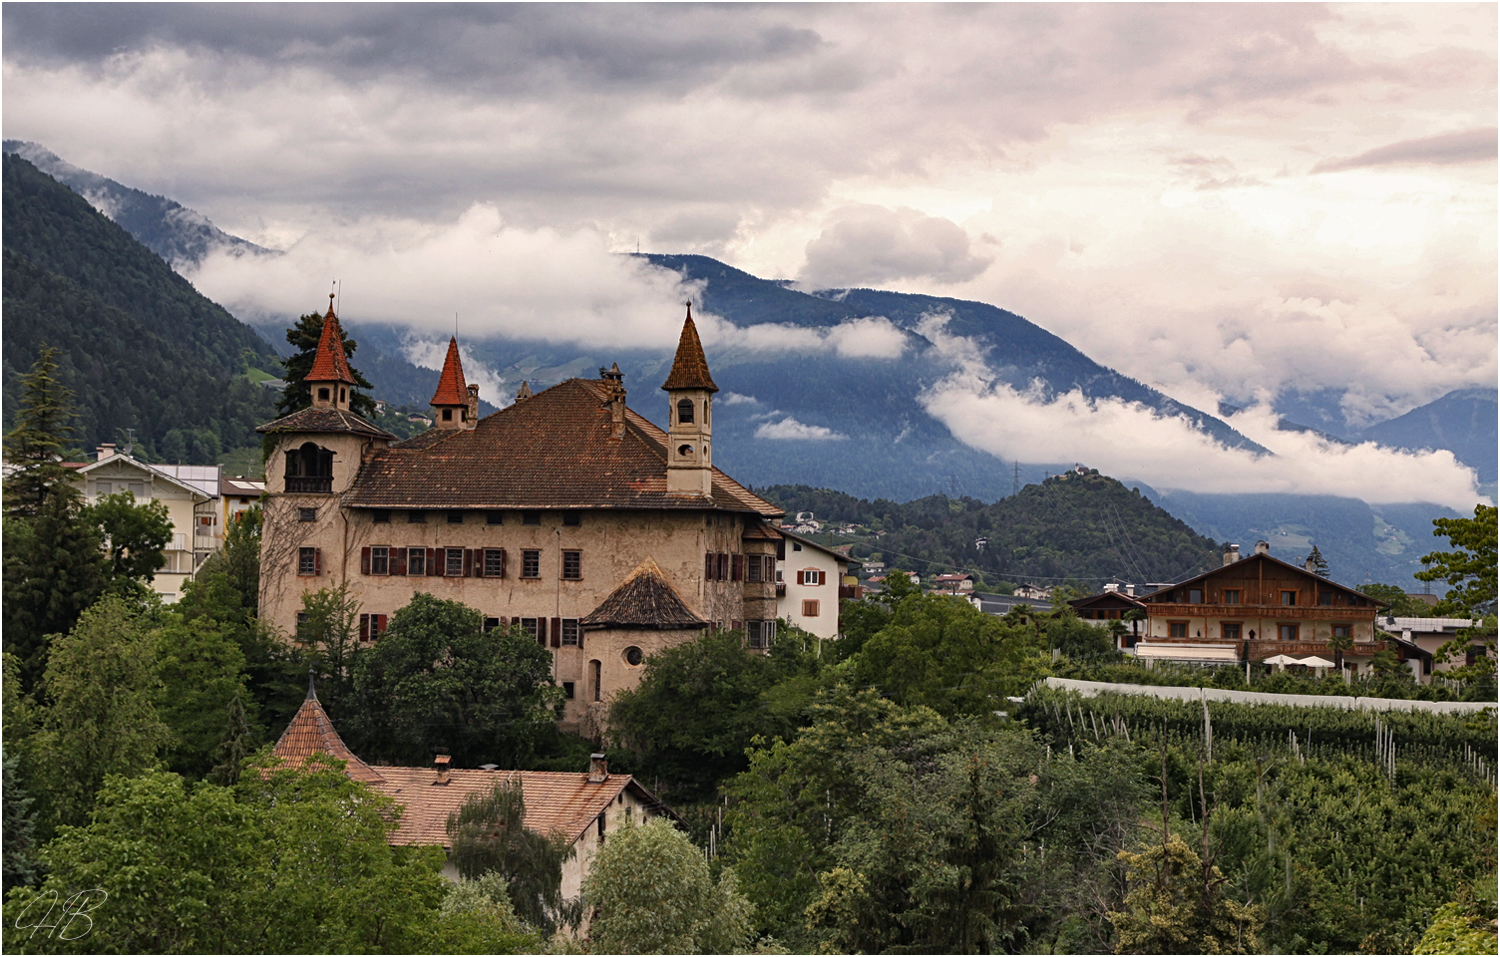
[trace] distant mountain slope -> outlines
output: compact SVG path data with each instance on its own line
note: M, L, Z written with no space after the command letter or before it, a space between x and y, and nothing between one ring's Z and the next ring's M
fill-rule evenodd
M1359 434L1361 438L1396 448L1415 449L1449 449L1464 463L1477 470L1481 483L1496 483L1500 450L1497 436L1500 420L1500 389L1473 388L1453 391L1430 403L1412 410L1397 418L1368 427Z
M75 193L14 155L3 157L4 296L3 383L7 424L16 406L19 376L30 368L44 343L61 349L61 379L78 394L81 412L79 442L86 450L103 441L124 442L126 429L135 429L137 449L147 456L197 459L256 444L253 426L270 418L272 395L242 376L247 367L274 367L273 351L254 332L200 294L155 255Z
M1220 561L1219 543L1202 535L1143 496L1109 477L1091 470L1062 472L994 504L940 495L900 504L884 499L872 501L803 485L779 485L757 488L755 492L786 509L789 515L811 510L819 521L856 523L885 532L879 538L859 540L852 555L863 559L878 551L886 565L927 575L958 569L980 574L989 584L1075 580L1090 590L1109 580L1141 583L1174 580L1209 569ZM835 537L836 545L850 539Z

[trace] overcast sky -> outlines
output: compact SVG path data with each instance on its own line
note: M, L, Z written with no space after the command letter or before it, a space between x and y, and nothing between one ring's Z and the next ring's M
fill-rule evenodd
M608 254L631 250L707 253L758 275L820 286L864 285L982 300L1019 312L1106 364L1210 411L1219 397L1243 404L1287 389L1346 388L1345 411L1353 426L1389 417L1458 387L1496 382L1496 5L1454 4L1347 6L1258 4L638 6L4 4L4 136L40 142L72 163L196 207L226 230L293 254L275 264L214 263L196 279L205 292L238 307L305 312L337 274L351 309L421 328L446 328L455 310L477 324L519 335L671 345L682 288Z

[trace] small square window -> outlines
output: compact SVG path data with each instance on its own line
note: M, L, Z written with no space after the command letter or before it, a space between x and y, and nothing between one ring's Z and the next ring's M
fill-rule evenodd
M561 624L561 638L560 643L564 646L577 646L579 643L579 621L576 619L562 619Z
M1241 624L1226 622L1221 625L1223 639L1235 641L1239 640L1241 636Z
M426 524L426 513L422 511L412 510L407 512L407 520L409 524Z
M540 577L540 550L528 549L522 551L522 578L536 579Z
M446 519L448 524L463 524L464 520L464 512L460 511L450 511L446 513Z
M486 524L491 526L504 525L504 517L503 512L497 511L488 511L486 514Z
M505 568L504 553L503 549L483 549L483 571L485 577L496 578L504 577Z
M792 546L794 551L799 551L799 552L803 550L801 544L794 542L793 541Z
M1238 589L1225 589L1223 601L1225 605L1236 605L1240 604L1241 596L1241 591Z
M303 507L299 509L299 521L304 522L315 522L317 519L317 509L314 507Z
M1294 624L1283 624L1279 626L1279 638L1283 641L1294 641L1298 640L1299 626Z
M1334 638L1348 638L1352 636L1352 626L1348 624L1336 624L1332 626L1332 633Z
M522 617L520 621L521 628L524 633L533 639L537 639L539 634L539 619L535 618L528 618Z
M538 512L523 512L522 523L526 526L539 526L541 523L541 514Z
M1203 590L1200 588L1192 588L1188 590L1188 603L1199 604L1203 603Z
M1282 590L1280 593L1280 603L1284 606L1295 606L1297 603L1297 592L1294 590Z
M299 547L298 570L297 575L302 576L315 576L318 572L318 550L314 547Z
M1169 622L1169 637L1176 638L1186 638L1188 626L1187 622Z
M422 547L409 547L407 551L407 576L426 576L426 549Z
M380 509L375 509L371 514L373 523L382 524L388 524L391 520L391 514L390 510Z
M385 546L373 546L371 550L371 575L387 575L389 571L389 548Z
M1334 594L1330 591L1319 591L1319 606L1332 606L1334 603Z
M820 600L804 600L802 603L802 613L803 617L818 617L820 613Z
M444 573L445 577L462 577L464 572L464 548L445 548L445 568Z
M484 619L482 629L483 632L488 632L500 628L500 619L497 617L489 617Z
M581 514L575 511L564 512L563 519L563 525L566 527L577 527L581 525Z
M564 681L562 684L565 700L575 700L575 683L570 681Z
M562 576L564 580L581 580L581 551L563 551Z

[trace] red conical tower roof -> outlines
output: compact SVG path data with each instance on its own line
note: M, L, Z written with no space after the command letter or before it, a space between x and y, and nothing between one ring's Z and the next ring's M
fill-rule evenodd
M342 343L342 333L330 298L330 305L323 324L320 338L312 367L306 377L306 382L339 382L351 385L357 384L349 366Z
M441 372L437 389L430 404L436 406L466 406L468 401L467 388L462 369L458 347L455 338L450 338L450 344L443 368Z
M691 307L688 303L687 314L673 366L662 389L666 390L685 389L702 389L713 393L718 390L710 375L707 362L691 314Z
M274 756L298 766L315 753L324 753L346 762L346 774L354 780L366 783L376 783L384 780L380 774L368 766L350 751L339 736L318 700L310 680L308 693L301 707L283 733L273 749Z

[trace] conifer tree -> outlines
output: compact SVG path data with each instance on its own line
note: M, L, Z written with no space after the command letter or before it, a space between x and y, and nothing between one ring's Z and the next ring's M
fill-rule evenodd
M5 436L4 446L6 459L13 471L4 479L4 504L7 515L29 518L39 515L54 496L62 496L75 506L81 497L74 486L67 480L67 471L62 461L75 430L72 423L76 416L73 392L57 379L57 349L44 345L36 362L22 381L22 398L14 429Z
M284 416L311 406L311 391L305 379L312 368L325 317L315 312L301 317L286 333L286 341L299 351L284 361L286 385L277 406L277 416ZM373 417L375 409L374 402L367 392L374 387L351 363L357 347L357 342L344 333L342 340L346 357L351 361L350 370L355 380L355 388L350 390L350 409L357 415Z

